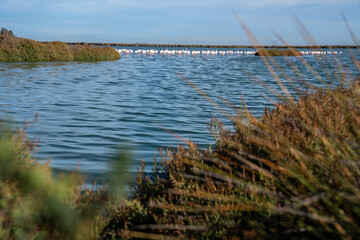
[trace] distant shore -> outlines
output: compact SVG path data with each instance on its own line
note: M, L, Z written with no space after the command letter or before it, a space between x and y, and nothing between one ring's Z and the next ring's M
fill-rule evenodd
M240 45L212 45L190 44L158 44L136 43L103 43L83 42L66 42L67 44L72 45L83 45L106 46L120 46L127 47L125 46L136 47L168 47L191 48L288 48L288 46L284 46L268 45L262 46ZM329 45L311 46L297 45L295 46L291 46L289 47L296 48L311 48L309 49L320 48L330 49L341 48L341 49L352 48L350 49L360 48L360 46L352 45Z

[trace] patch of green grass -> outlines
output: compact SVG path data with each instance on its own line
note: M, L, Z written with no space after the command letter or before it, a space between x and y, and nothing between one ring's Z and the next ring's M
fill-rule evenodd
M62 42L47 42L45 43L23 38L6 35L0 35L0 62L51 62L56 61L60 62L71 61L96 61L115 60L120 59L120 56L116 50L110 47L102 47L82 46L78 45L74 46L69 46Z

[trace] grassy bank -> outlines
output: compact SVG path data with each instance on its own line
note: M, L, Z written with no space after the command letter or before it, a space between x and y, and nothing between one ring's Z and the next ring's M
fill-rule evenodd
M49 42L45 43L23 38L6 35L0 35L0 62L47 62L56 61L60 62L69 61L95 61L116 60L120 58L120 56L115 49L108 47L97 47L76 45L70 46L62 42Z

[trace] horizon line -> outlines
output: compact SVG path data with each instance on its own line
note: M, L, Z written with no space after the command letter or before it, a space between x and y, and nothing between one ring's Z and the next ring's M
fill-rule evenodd
M258 46L248 45L226 45L204 44L160 44L138 43L112 43L90 42L65 42L66 44L73 45L84 45L107 46L130 46L135 47L139 46L144 47L173 47L206 48L290 48L288 47L295 48L360 48L360 45L290 45L286 46L280 45L262 45ZM49 42L48 40L43 42Z

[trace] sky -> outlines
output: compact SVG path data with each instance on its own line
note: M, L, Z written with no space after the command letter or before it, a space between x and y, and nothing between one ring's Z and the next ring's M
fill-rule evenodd
M294 16L298 17L306 27L318 44L323 45L342 45L353 44L352 40L342 17L342 13L345 15L352 30L360 39L360 0L0 0L0 26L13 31L16 36L42 41L89 42L122 43L179 44L251 45L236 16L242 19L248 27L261 43L265 45L281 45L274 32L284 38L290 45L304 45L305 42L298 30L298 25L295 20Z

